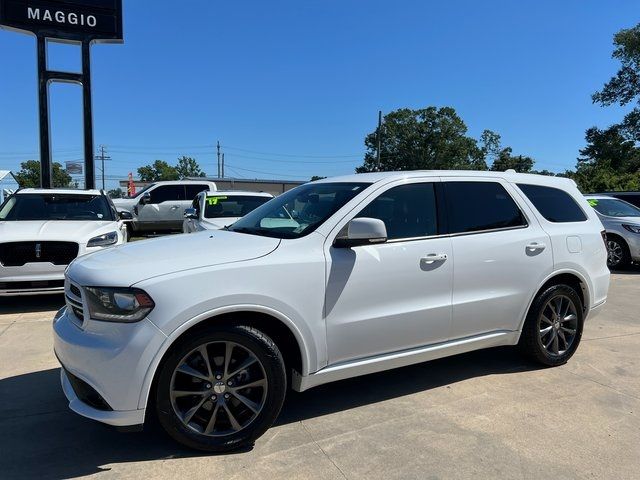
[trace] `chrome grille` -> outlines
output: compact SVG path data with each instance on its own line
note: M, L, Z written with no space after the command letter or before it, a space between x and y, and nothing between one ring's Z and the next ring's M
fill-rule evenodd
M71 310L81 326L84 321L84 311L82 297L82 293L80 287L73 283L67 278L65 281L65 298L67 307Z

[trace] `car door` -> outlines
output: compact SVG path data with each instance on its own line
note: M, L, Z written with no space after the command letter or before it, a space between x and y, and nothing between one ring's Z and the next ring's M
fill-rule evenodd
M143 230L162 230L181 229L184 210L183 202L185 198L185 193L184 186L179 184L171 184L167 185L160 185L149 191L150 199L147 204L138 204L138 221Z
M534 214L524 202L517 202L518 195L510 184L500 179L455 177L442 179L445 196L448 230L451 235L453 254L455 258L453 272L452 339L468 337L489 332L517 330L528 306L530 300L543 280L553 270L553 257L550 239L538 222Z
M339 223L324 247L327 264L327 284L325 298L325 310L329 365L440 342L448 338L451 320L452 252L450 238L439 235L435 189L436 178L423 181L412 181L393 184L376 192L351 214ZM387 227L388 241L383 244L338 249L331 244L350 219L356 216L382 219Z

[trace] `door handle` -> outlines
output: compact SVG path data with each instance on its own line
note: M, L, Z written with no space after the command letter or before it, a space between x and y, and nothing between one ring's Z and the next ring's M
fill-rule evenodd
M171 206L171 210L175 210L179 208L179 206L175 205L173 206Z
M527 250L532 251L541 251L545 249L546 247L545 243L539 242L531 242L533 243L529 243L526 247Z
M431 264L435 262L442 262L447 260L447 254L442 253L440 254L429 254L426 256L421 258L421 263L424 263Z

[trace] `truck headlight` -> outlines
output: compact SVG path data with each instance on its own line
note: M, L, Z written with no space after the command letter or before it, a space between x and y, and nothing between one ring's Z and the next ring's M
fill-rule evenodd
M88 241L87 246L88 247L106 246L115 244L118 240L118 233L115 231L100 235L92 238Z
M127 323L140 321L150 313L155 304L149 295L141 289L133 288L91 287L85 287L87 301L91 318L97 320L113 322L122 322Z
M622 224L622 227L629 231L633 233L640 234L640 225L626 224Z

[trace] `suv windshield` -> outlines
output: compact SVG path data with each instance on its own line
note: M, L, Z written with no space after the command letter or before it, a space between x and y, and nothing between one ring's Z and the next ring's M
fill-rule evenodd
M216 195L212 196L206 196L205 201L204 218L210 218L237 217L242 217L268 201L271 197L242 195Z
M0 221L22 221L57 220L110 221L114 220L112 211L106 198L101 195L55 194L27 193L29 194L17 194L10 197L0 209Z
M617 217L640 217L640 209L632 205L620 200L612 198L610 199L604 199L600 198L596 199L591 198L586 200L599 213L606 216Z
M156 185L155 183L152 183L139 190L133 195L128 197L129 198L136 198L148 190L152 187Z
M275 198L254 210L233 224L228 230L243 233L289 239L301 237L313 231L350 200L371 184L368 183L309 183L289 191Z

